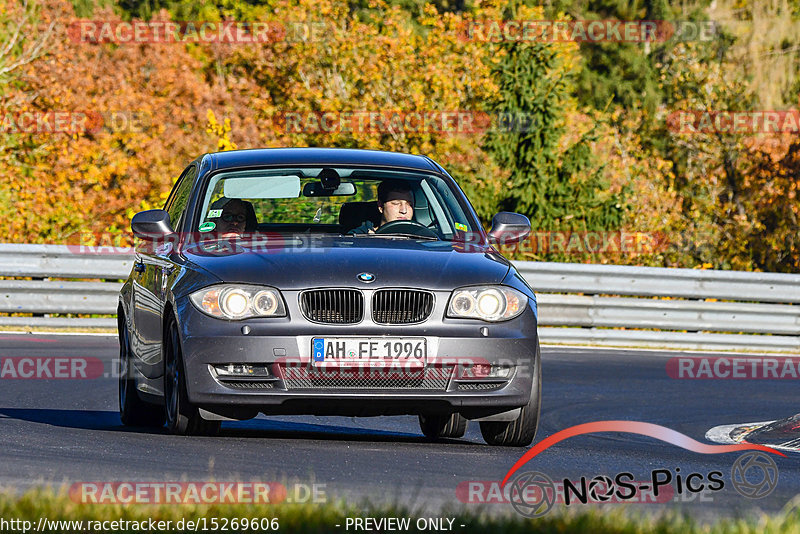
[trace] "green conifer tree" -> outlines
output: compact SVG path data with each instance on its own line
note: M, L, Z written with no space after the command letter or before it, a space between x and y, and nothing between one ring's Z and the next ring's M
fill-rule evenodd
M611 231L619 228L623 221L625 207L622 193L612 194L602 176L602 167L593 156L590 143L596 133L593 129L565 150L560 148L561 141L570 126L567 122L567 111L574 87L574 72L565 62L569 60L549 43L508 42L499 45L507 51L493 69L500 90L497 101L492 105L492 111L509 119L506 130L487 133L484 147L500 167L510 171L510 188L500 200L500 207L505 210L520 212L530 217L534 229L545 230Z

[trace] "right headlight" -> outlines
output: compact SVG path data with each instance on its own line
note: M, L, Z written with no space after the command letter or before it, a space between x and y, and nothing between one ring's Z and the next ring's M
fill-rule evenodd
M270 287L239 284L222 284L205 288L192 294L189 298L197 308L210 316L223 319L236 320L257 317L282 317L286 315L286 310L281 296L278 290Z
M492 285L461 288L454 291L450 299L447 310L447 316L453 318L471 318L494 322L509 320L521 314L527 305L528 297L519 291L506 286Z

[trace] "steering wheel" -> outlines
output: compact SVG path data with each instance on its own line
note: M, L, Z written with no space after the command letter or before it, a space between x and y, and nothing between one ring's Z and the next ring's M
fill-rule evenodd
M418 222L410 220L397 220L386 223L375 230L375 234L407 234L416 235L422 237L426 237L439 238L438 234L426 226Z

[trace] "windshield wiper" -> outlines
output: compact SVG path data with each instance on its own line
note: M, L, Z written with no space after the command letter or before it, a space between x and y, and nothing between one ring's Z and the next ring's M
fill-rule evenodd
M405 233L391 233L389 234L366 234L375 237L401 237L410 239L431 240L437 241L440 240L438 237L430 236L423 236L415 234Z
M359 233L357 234L340 234L340 237L374 238L394 238L415 239L435 241L440 241L440 237L428 236L422 236L414 234L404 233L376 234L378 233Z

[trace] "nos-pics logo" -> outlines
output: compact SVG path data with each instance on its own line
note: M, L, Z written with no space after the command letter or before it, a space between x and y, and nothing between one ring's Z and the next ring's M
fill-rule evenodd
M762 445L752 444L714 445L704 444L676 431L655 424L631 421L601 421L574 426L561 431L547 438L525 453L512 467L502 481L502 485L509 484L508 494L511 504L518 513L533 518L547 514L558 500L566 504L609 501L622 502L634 499L640 491L650 491L657 496L660 488L668 486L677 494L721 491L725 485L722 471L712 471L708 473L680 473L680 468L652 470L650 484L632 484L633 475L629 473L620 473L613 477L599 475L588 481L583 476L577 484L567 479L558 485L544 473L536 471L523 472L513 476L524 464L555 443L576 435L599 432L620 432L641 434L665 441L697 453L710 454L745 451L733 464L730 478L732 486L742 496L752 499L759 499L767 496L773 492L778 482L778 467L768 453L786 456L781 452ZM559 495L559 486L563 494Z

